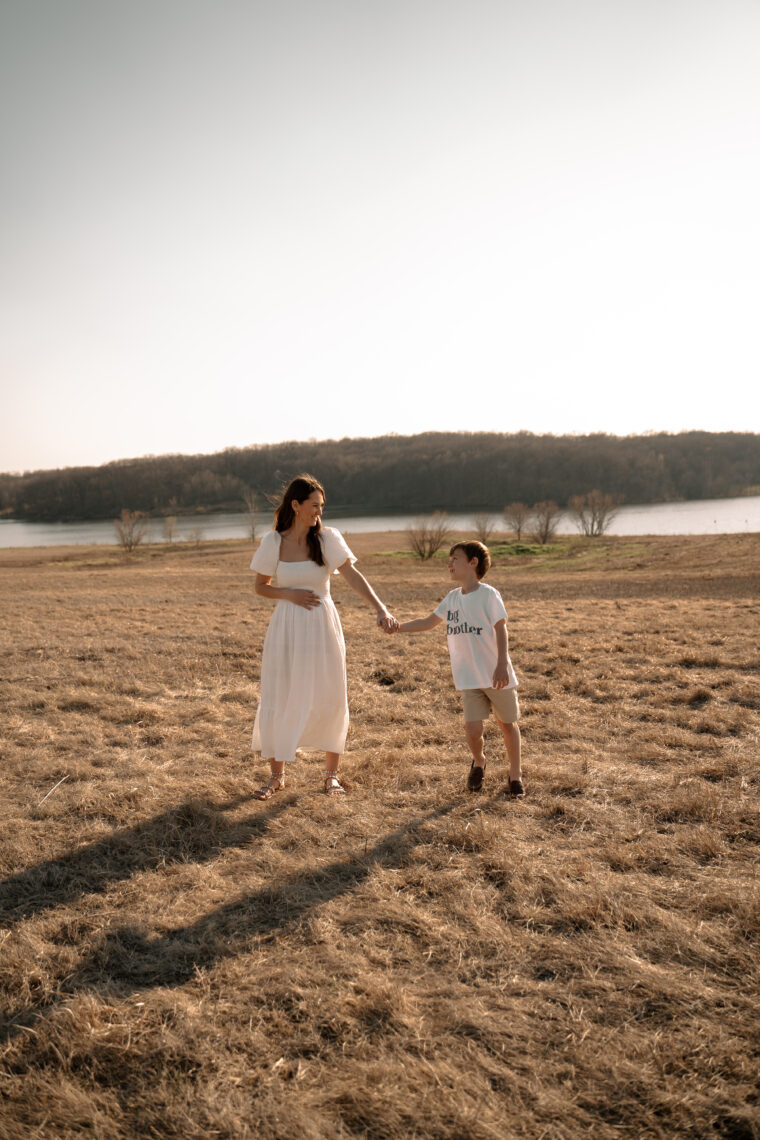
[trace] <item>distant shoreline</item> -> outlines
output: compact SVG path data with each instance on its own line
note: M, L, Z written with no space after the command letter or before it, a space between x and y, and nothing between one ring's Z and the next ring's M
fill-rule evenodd
M760 533L760 500L759 496L621 506L606 531L609 537L701 535ZM0 519L0 549L91 546L110 547L118 545L113 520L72 523L50 523ZM161 517L149 518L145 545L182 544L230 540L250 541L250 520L243 512L212 512L201 515L176 515L169 534ZM329 510L324 522L350 534L391 533L402 535L417 516L409 514L342 514ZM452 513L449 517L449 530L460 533L476 533L477 523L474 514ZM578 525L568 512L561 512L556 532L559 537L580 537ZM498 512L487 512L496 536L513 534ZM256 532L258 538L272 526L271 513L256 514ZM532 531L528 525L523 532L523 542Z

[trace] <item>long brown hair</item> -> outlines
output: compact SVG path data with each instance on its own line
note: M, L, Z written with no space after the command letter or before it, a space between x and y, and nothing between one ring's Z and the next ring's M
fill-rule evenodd
M313 492L319 491L325 499L325 490L316 478L308 474L302 474L290 482L282 493L281 500L274 513L276 532L282 533L290 529L296 519L292 504L293 500L300 503L307 499ZM321 529L321 520L317 520L316 524L309 529L306 538L310 560L321 566L326 565L319 536Z

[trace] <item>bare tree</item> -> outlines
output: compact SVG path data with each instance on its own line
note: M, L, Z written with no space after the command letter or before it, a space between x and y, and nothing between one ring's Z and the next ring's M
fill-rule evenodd
M554 501L549 500L536 503L531 510L533 530L531 536L536 543L546 544L554 534L558 525L561 513L560 509Z
M609 494L603 494L598 490L594 490L585 495L577 495L570 497L568 504L569 510L580 530L585 535L591 537L601 536L605 532L617 513L619 500Z
M504 508L503 515L510 530L514 532L517 542L521 539L523 530L526 528L531 517L532 511L527 505L521 502L513 502Z
M204 531L202 527L196 526L189 531L186 536L186 542L193 542L198 549L204 537Z
M410 546L415 555L422 560L429 560L442 547L449 537L449 524L448 515L444 512L436 512L431 516L419 516L407 528L407 534Z
M125 553L131 554L146 536L148 521L144 513L125 509L121 511L120 519L113 520L118 540Z
M243 501L245 505L245 521L248 534L251 540L255 542L257 534L257 528L256 513L258 505L258 496L253 490L246 488L243 494Z
M177 521L174 515L164 516L162 527L162 534L165 541L171 543L176 535L176 527Z
M496 531L496 520L490 515L486 513L479 513L474 516L474 529L477 539L486 546Z

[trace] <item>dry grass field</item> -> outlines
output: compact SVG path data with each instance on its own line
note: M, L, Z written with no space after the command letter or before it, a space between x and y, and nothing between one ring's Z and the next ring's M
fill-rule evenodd
M526 798L510 802L497 732L488 729L489 770L480 796L463 791L468 760L442 632L389 639L337 578L334 587L347 637L352 728L342 768L351 793L343 802L320 795L321 757L305 756L295 765L287 791L262 804L250 798L265 769L248 751L269 605L254 596L246 543L151 547L128 560L107 548L0 551L3 827L0 839L0 1136L5 1140L40 1138L402 1138L450 1140L760 1137L759 773L760 535L716 538L563 540L546 555L500 555L489 577L508 603L511 653L521 682ZM444 562L421 564L398 552L400 535L351 538L365 573L401 618L426 613L448 588Z

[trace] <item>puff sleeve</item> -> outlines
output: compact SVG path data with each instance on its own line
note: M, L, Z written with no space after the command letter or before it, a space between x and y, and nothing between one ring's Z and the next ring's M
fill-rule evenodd
M321 533L322 544L325 561L331 573L336 573L347 560L354 564L356 558L350 549L339 531L331 527L324 527Z
M277 566L279 559L280 535L274 531L269 531L262 539L250 562L250 568L260 574L272 577L276 574Z

